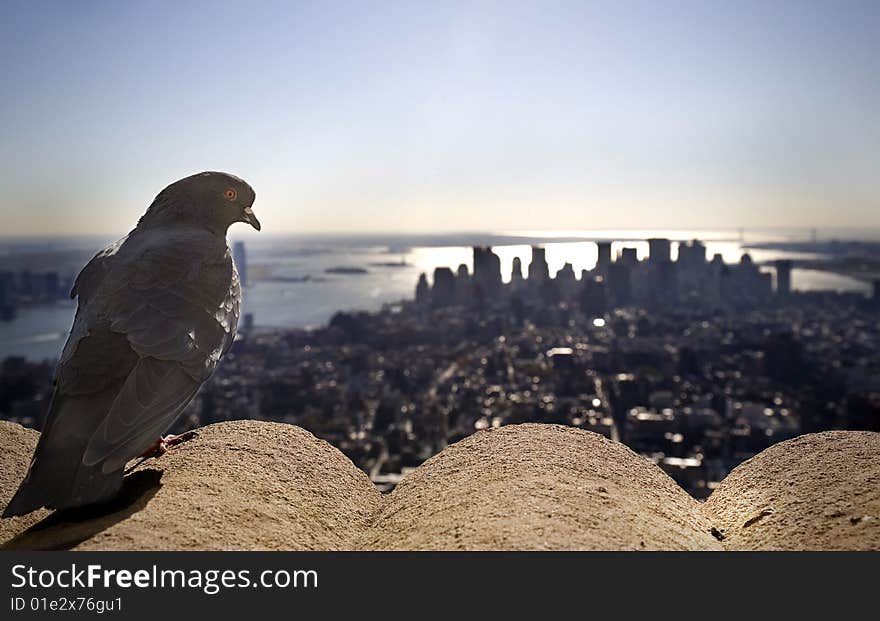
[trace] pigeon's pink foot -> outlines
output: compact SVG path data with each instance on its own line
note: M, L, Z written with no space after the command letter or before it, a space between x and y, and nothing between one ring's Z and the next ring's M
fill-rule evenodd
M196 438L199 434L195 431L191 430L179 435L169 435L159 438L154 445L141 454L142 458L159 457L165 454L169 449Z

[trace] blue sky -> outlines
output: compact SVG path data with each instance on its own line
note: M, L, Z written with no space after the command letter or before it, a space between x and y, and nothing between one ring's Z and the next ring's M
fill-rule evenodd
M267 232L420 231L685 227L826 226L879 227L877 181L880 162L880 4L876 2L265 2L5 2L0 7L0 64L4 86L0 100L3 232L9 234L110 233L128 231L156 193L171 181L199 170L226 170L246 178L257 191L256 209Z

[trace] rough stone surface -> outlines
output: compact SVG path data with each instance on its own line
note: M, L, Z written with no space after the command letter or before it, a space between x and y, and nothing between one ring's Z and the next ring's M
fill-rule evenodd
M479 549L552 550L720 550L718 541L710 534L711 524L699 511L699 504L658 468L623 445L594 433L557 425L523 424L479 432L449 447L406 476L388 498L361 545L369 549L473 550Z
M7 543L5 547L119 550L218 550L237 549L260 550L347 549L383 499L366 476L333 446L292 425L252 421L234 421L201 428L197 438L173 449L159 459L150 459L129 476L119 502L99 513L81 510L71 515L57 514Z
M758 550L770 549L789 550L880 549L880 433L845 431L835 431L802 436L773 446L737 467L722 482L702 507L704 513L724 536L724 545L729 549Z
M39 437L39 433L35 431L7 421L0 420L0 513L12 497L26 474L28 467ZM48 515L50 511L40 510L27 515L8 519L0 519L0 543L35 524Z
M867 432L832 432L809 435L778 444L736 468L703 505L698 504L658 468L626 447L589 432L555 425L525 424L480 432L448 448L405 477L391 495L381 496L370 482L341 452L296 426L256 421L235 421L200 428L198 437L137 468L128 478L119 499L109 506L59 513L40 512L0 521L0 544L6 548L43 549L159 550L516 549L710 550L727 549L880 549L880 434ZM39 434L0 420L0 501L4 507L24 476Z

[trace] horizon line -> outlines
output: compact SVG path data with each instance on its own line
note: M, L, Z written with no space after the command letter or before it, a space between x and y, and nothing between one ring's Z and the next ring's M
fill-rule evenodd
M818 234L831 231L880 231L879 225L845 226L772 225L743 227L735 226L697 226L639 227L631 226L615 227L539 229L533 228L486 230L460 229L442 230L429 230L411 229L403 230L381 229L364 230L360 229L321 229L265 231L258 233L243 231L249 237L256 239L264 237L295 236L353 236L364 237L393 235L408 236L473 236L518 237L528 238L535 237L548 238L565 237L589 239L599 232L603 237L609 233L686 233L731 232L737 233L802 231L808 233L814 231ZM11 240L101 237L127 234L129 232L109 231L79 232L53 232L44 233L8 233L0 234L0 240ZM238 237L236 230L230 230L229 237Z

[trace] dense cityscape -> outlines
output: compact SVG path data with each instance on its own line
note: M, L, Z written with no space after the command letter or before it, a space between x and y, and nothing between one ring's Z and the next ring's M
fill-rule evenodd
M474 247L473 270L437 268L430 279L424 273L416 284L414 300L386 306L380 313L340 312L324 327L312 330L254 330L252 317L244 317L233 349L178 422L175 432L228 419L250 418L301 425L341 449L383 489L391 489L402 475L451 443L481 429L522 422L551 422L583 428L622 442L662 468L694 496L703 499L732 468L772 444L805 433L829 429L880 429L880 298L851 293L792 291L790 261L775 261L775 277L744 255L738 264L726 264L718 254L709 260L702 242L682 243L673 261L669 239L651 239L646 261L629 248L612 258L610 242L598 242L598 265L577 275L569 263L551 279L543 248L535 247L526 274L516 258L510 283L502 282L500 259L490 248ZM39 429L51 391L52 365L9 356L0 368L0 416ZM31 297L59 295L59 278L48 275L31 279ZM242 245L234 253L244 272L247 268Z
M19 274L9 271L0 271L0 320L7 321L15 318L21 308L39 304L46 304L67 298L73 283L71 279L63 279L57 271L35 272L24 268Z

